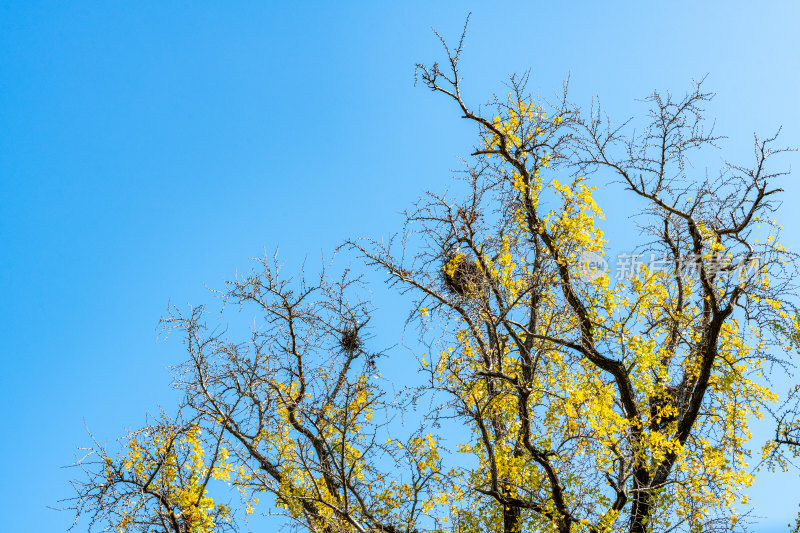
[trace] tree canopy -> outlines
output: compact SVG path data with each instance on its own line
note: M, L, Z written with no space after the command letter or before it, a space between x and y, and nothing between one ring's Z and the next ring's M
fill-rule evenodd
M390 240L352 238L338 249L364 267L284 275L276 258L263 258L252 272L230 282L219 294L228 308L245 308L261 317L244 339L226 331L201 307L172 310L162 324L183 337L188 357L173 373L184 398L177 415L165 415L122 439L118 451L96 444L78 465L85 473L75 480L74 508L100 530L199 533L235 529L250 512L282 514L290 526L313 532L466 533L489 531L632 532L748 530L746 488L752 483L757 463L780 467L799 450L797 407L770 386L769 376L791 367L800 332L796 310L795 255L781 246L779 216L782 170L773 167L775 156L783 152L775 136L756 137L750 159L724 162L716 173L705 169L707 153L722 141L704 117L711 95L699 81L682 97L656 92L648 97L649 113L644 119L611 124L596 103L584 110L569 101L566 87L553 101L530 95L527 75L509 78L510 93L475 109L464 99L459 73L463 38L441 64L417 65L420 83L450 103L476 128L476 144L450 192L428 192L406 214L402 230ZM384 275L389 286L409 297L409 327L418 330L421 348L413 359L422 380L395 376L394 388L375 378L381 366L380 337L368 325L378 310L370 304L367 271ZM607 271L610 237L603 232L604 212L620 205L634 207L639 238L619 276ZM753 454L751 419L777 413L776 439ZM599 205L596 188L614 188L618 205ZM422 416L403 417L413 404ZM241 497L233 504L226 483Z

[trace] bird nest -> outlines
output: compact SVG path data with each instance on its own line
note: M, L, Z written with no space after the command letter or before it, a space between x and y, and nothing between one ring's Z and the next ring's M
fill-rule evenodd
M675 386L667 386L662 395L650 399L650 412L652 420L659 429L662 429L672 422L678 420L678 406L680 391L679 387Z
M363 342L359 334L358 328L354 326L347 326L342 329L339 340L339 344L342 350L348 353L353 353L362 349Z
M449 254L446 258L442 269L444 285L451 292L463 297L474 296L483 292L486 287L486 277L482 270L476 262L468 258L466 254L460 252Z

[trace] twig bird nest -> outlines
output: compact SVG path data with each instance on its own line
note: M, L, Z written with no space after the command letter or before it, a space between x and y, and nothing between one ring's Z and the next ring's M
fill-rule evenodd
M358 328L354 326L347 326L342 329L339 344L342 350L348 353L353 353L361 349L363 345L363 342L359 334Z
M484 291L486 287L486 279L484 273L475 261L462 252L454 252L446 256L442 269L444 285L450 291L460 296L465 297L474 296Z
M661 396L651 398L650 405L651 416L657 427L662 429L672 422L678 419L678 406L680 391L679 386L667 386Z

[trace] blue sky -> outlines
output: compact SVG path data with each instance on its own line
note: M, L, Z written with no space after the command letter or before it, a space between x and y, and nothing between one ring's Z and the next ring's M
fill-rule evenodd
M464 58L466 100L477 105L487 100L510 74L532 68L532 88L549 95L569 73L573 100L586 105L597 94L611 115L625 118L643 109L636 101L657 88L682 92L692 79L708 74L707 87L718 94L709 111L728 140L723 155L748 160L753 131L771 133L782 124L784 143L800 147L800 44L798 4L790 2L623 3L619 2L209 2L44 2L0 1L0 331L2 340L0 473L5 532L63 531L72 517L45 508L70 495L68 469L78 446L87 444L84 420L100 440L112 440L126 428L142 424L145 413L176 402L165 367L182 359L179 341L157 342L157 323L169 301L180 305L210 301L206 286L215 287L251 265L247 259L278 248L289 266L318 258L348 236L383 236L398 228L399 213L426 189L441 190L472 144L474 132L449 103L414 84L414 63L442 58L432 27L455 39L469 10L473 12ZM800 485L794 476L766 478L752 491L768 530L796 516ZM792 204L799 198L796 176L787 183L783 214L788 246L799 249L800 216Z

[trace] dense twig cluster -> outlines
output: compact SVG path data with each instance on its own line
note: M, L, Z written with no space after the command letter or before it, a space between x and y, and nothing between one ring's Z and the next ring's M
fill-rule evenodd
M484 274L476 262L461 254L454 253L447 256L442 267L442 276L445 288L455 294L462 297L467 297L481 293L486 288L486 282Z
M347 353L354 353L362 349L363 343L360 337L358 328L349 324L343 328L341 332L341 336L339 342L341 349Z

